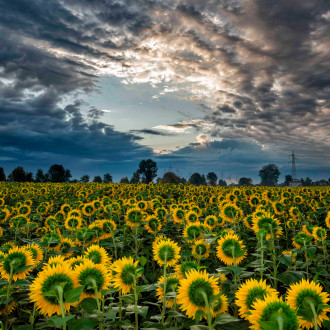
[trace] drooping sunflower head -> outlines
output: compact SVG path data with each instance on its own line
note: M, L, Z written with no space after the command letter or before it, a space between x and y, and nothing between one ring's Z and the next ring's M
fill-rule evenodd
M161 229L162 225L158 217L153 215L150 215L145 219L146 221L145 227L149 233L155 233L159 231Z
M134 207L135 208L128 209L125 219L126 219L126 222L131 228L132 229L141 225L144 217L144 213L141 209Z
M298 330L298 321L296 313L290 306L275 294L273 295L269 295L262 299L257 299L252 305L251 314L247 317L251 325L251 329L258 330L264 329L261 322L268 322L269 327L275 330L275 329ZM280 321L282 323L282 327L278 326Z
M177 208L173 210L173 219L175 223L182 223L185 217L186 211L181 208Z
M313 236L316 242L323 242L325 241L327 237L327 233L325 229L321 227L314 227L313 230Z
M166 294L173 292L177 292L177 290L179 283L180 279L178 275L171 275L166 278ZM156 290L156 295L159 301L163 299L164 289L164 276L161 276L158 281L157 283L159 284L158 288ZM174 302L174 297L170 298L172 299L166 301L166 306L170 308L173 306Z
M278 294L276 290L267 285L265 280L261 280L259 281L255 279L248 279L241 286L235 293L236 300L236 304L239 308L239 315L245 319L248 319L249 313L251 311L253 303L255 303L257 299L264 299L268 295Z
M78 217L71 215L65 221L65 228L70 231L74 231L80 229L82 226L82 219L79 217Z
M180 254L181 248L178 246L179 245L170 239L164 239L166 240L162 240L156 244L153 250L154 258L160 266L163 266L166 262L166 265L170 267L175 265L181 257Z
M68 262L69 261L65 260L65 256L61 255L56 255L58 256L54 256L50 257L46 265L48 267L53 267L57 265L67 264Z
M193 223L197 222L199 218L198 214L194 211L190 211L186 213L185 218L188 223Z
M45 226L52 231L56 230L56 229L58 226L57 219L55 217L51 216L49 216L45 221Z
M84 205L83 204L82 211L83 215L86 215L84 216L89 217L93 215L96 211L95 207L94 207L93 203L88 203Z
M134 279L136 280L139 274L140 270L138 266L138 261L134 261L132 257L126 258L128 257L124 257L118 260L117 260L111 265L112 275L112 284L117 290L121 290L123 295L129 293L133 287L134 283Z
M299 232L293 239L293 243L292 243L295 248L299 249L305 245L307 245L306 246L310 244L312 240L312 237L303 232Z
M225 221L230 222L236 222L240 221L241 215L242 217L242 212L240 208L235 204L233 203L228 204L224 205L221 211L221 215L224 219Z
M92 229L84 227L76 231L76 238L79 245L80 246L85 245L83 246L87 246L93 243L95 239L95 233Z
M183 232L183 236L187 241L188 242L192 242L201 238L202 238L203 234L202 229L202 225L198 220L197 222L191 223L187 223L185 227Z
M329 319L327 314L330 310L330 308L325 306L329 305L330 298L329 294L323 291L321 285L317 284L313 281L302 279L300 282L292 284L287 292L287 296L286 299L291 308L297 311L298 316L299 326L309 329L314 326L314 321L313 306L317 316L317 322L320 327L322 326L322 322Z
M70 265L71 269L73 269L74 270L76 266L77 266L84 263L84 262L89 259L87 259L82 256L78 256L74 258L71 258L67 260Z
M43 260L43 252L40 246L34 243L27 245L24 247L29 251L31 252L32 256L33 259L36 266Z
M208 258L210 254L210 246L205 241L201 239L194 242L192 246L192 255L193 255L197 258Z
M195 320L195 315L198 309L203 310L206 314L206 299L210 300L210 296L217 295L220 291L216 278L210 276L206 271L201 271L191 270L186 273L187 278L180 280L180 285L178 289L177 302L180 306L180 309L186 312L187 316ZM211 311L213 315L217 313L211 308Z
M55 314L61 315L61 307L57 296L51 295L50 296L49 292L54 291L56 292L58 287L61 287L64 293L74 288L75 286L71 270L68 264L64 263L65 264L58 264L53 267L46 267L43 271L39 272L37 277L30 286L30 294L29 294L31 301L35 303L37 308L42 315L50 317L51 315ZM67 312L70 308L74 304L66 302L64 297L64 307Z
M184 261L180 264L177 264L175 267L175 273L177 273L180 279L183 278L185 278L187 273L191 270L198 270L198 266L196 262L194 261L186 260L188 261Z
M107 252L104 248L99 246L99 245L94 244L90 246L89 246L85 253L84 257L92 261L93 263L98 264L102 264L106 266L108 266L109 265L111 261L111 257L109 256Z
M216 216L214 215L210 215L205 218L204 226L205 225L210 229L212 229L216 227L218 220Z
M4 253L8 253L10 249L11 249L16 246L15 243L16 242L10 241L9 242L3 243L1 246L0 251Z
M34 259L33 261L32 253L24 247L12 247L8 252L0 265L0 271L2 279L10 280L10 275L12 271L13 276L12 277L14 281L21 279L25 279L32 269L35 264Z
M271 215L262 213L261 215L254 215L253 220L253 229L255 233L262 229L267 233L266 239L268 240L269 239L273 236L279 238L282 233L282 229L280 226L280 221Z
M101 264L96 264L90 260L85 260L84 262L76 266L74 270L74 280L77 286L84 286L83 292L80 298L82 300L87 297L95 297L96 290L100 296L101 291L106 289L110 286L111 282L111 278L109 270L105 266Z
M219 239L218 242L217 253L217 257L227 265L231 265L235 263L233 262L235 262L237 266L245 257L247 253L245 247L243 243L236 234L230 233Z
M329 210L325 219L325 223L326 225L330 230L330 212Z
M68 238L61 238L60 243L59 249L65 256L66 257L70 257L74 252L73 250L75 246L75 242Z

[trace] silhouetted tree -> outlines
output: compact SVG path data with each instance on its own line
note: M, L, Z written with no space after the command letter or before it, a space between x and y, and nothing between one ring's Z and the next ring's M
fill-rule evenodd
M312 186L313 184L312 179L308 177L305 179L305 180L301 178L301 182L303 186Z
M276 165L274 164L267 164L269 165L265 165L259 172L259 176L261 177L261 185L266 186L274 186L276 185L278 181L278 177L280 176L280 173Z
M70 170L66 169L64 169L63 165L62 165L55 164L51 166L48 171L49 181L56 183L64 182L68 182L69 180L72 176Z
M238 185L243 186L241 185L252 186L253 184L252 179L250 178L243 177L239 179L238 184Z
M164 174L161 180L162 183L167 183L178 184L182 182L182 179L174 173L170 171L165 173Z
M227 186L227 184L225 180L220 179L218 183L219 186Z
M6 181L6 176L3 168L1 166L0 169L0 183L2 181Z
M33 180L33 176L32 172L25 172L24 168L21 166L19 166L13 170L9 175L8 177L9 181L14 182L32 182Z
M157 164L152 159L148 159L146 160L142 160L139 165L139 169L138 170L139 174L143 176L142 178L142 182L147 184L153 181L153 180L157 175Z
M124 177L120 179L120 183L123 183L128 184L129 182L129 180L127 176L125 177Z
M90 176L88 175L83 175L80 179L80 181L84 183L88 183L90 179Z
M110 183L114 182L112 181L112 177L109 173L105 173L107 174L104 174L103 181L105 183Z
M202 185L206 184L206 181L205 176L203 177L204 176L196 172L192 174L189 180L189 183L193 185Z
M138 171L137 171L135 172L134 172L130 180L131 185L132 184L135 184L140 182L140 175Z
M292 175L285 175L285 179L284 184L285 186L289 186L290 182L294 181L293 180Z
M209 185L216 186L218 177L217 176L214 172L210 172L207 174L207 178Z
M100 183L102 183L102 178L99 176L95 176L93 182Z
M42 169L38 169L35 177L35 182L42 183L46 182L46 178L45 174L44 174Z

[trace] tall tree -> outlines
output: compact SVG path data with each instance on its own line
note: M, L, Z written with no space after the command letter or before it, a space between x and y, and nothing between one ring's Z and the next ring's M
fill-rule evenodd
M35 177L35 182L41 183L46 182L46 178L45 174L44 174L42 169L38 169Z
M227 184L225 180L221 179L219 179L218 185L223 187L226 186L227 186Z
M285 186L289 186L290 182L294 181L293 180L292 175L285 175L285 179L284 184Z
M8 177L9 181L14 182L23 182L32 181L32 173L26 173L23 167L22 166L18 166L10 173Z
M124 177L120 179L120 183L123 183L128 184L129 182L129 180L127 176L125 177Z
M0 183L2 181L6 181L6 176L3 168L1 166L0 169Z
M105 173L107 174L104 174L103 181L105 183L110 183L114 182L112 181L112 177L109 173Z
M207 175L208 184L212 186L216 186L218 177L217 176L214 172L209 172Z
M102 183L102 179L101 176L95 176L93 182L100 183Z
M162 183L169 183L178 184L182 182L181 178L174 173L170 171L165 173L164 174L161 180Z
M132 184L135 184L140 182L140 175L138 171L137 171L135 172L134 172L130 180L131 185Z
M194 172L196 173L193 173L189 179L189 183L193 185L202 185L206 184L206 180L204 175L204 178L200 173Z
M84 183L88 183L90 179L90 176L88 175L83 175L80 179L80 181Z
M248 186L252 186L253 184L252 179L250 178L243 177L239 179L238 184L238 185L242 186L244 185Z
M152 159L148 159L146 160L142 160L139 165L139 169L138 170L139 174L143 176L142 178L142 182L147 184L153 181L153 180L157 175L157 164Z
M64 165L54 164L49 169L47 175L48 173L49 179L50 181L56 183L64 182L68 182L68 181L71 176L71 174L70 170L66 170L63 166Z
M267 164L269 165L265 165L259 172L259 176L261 177L261 185L266 186L274 186L276 185L278 181L278 177L280 176L280 173L277 166L274 164Z

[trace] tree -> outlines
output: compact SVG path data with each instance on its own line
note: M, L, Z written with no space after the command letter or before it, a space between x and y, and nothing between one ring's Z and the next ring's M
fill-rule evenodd
M153 181L153 180L157 175L157 164L152 159L148 159L146 160L142 160L139 165L138 173L141 175L143 175L142 180L142 182L147 184Z
M2 181L6 181L6 176L3 168L1 166L0 169L0 183Z
M250 178L243 177L239 179L238 184L240 186L246 185L247 186L252 186L253 184L252 179Z
M218 177L217 176L214 172L209 172L207 175L208 184L212 186L216 186Z
M140 175L138 171L137 171L135 172L134 172L130 180L131 185L132 184L135 184L140 182Z
M206 181L205 176L200 174L196 172L192 174L189 180L189 183L193 185L205 185L206 183Z
M177 184L181 183L182 182L181 178L174 173L170 171L169 171L165 173L164 174L161 180L162 183Z
M128 184L129 182L129 180L127 176L125 177L124 177L120 179L120 183Z
M90 176L88 175L83 175L80 179L80 181L84 183L88 183L90 179Z
M259 172L259 176L261 177L261 185L266 186L274 186L276 185L278 181L278 177L280 176L280 173L276 165L274 164L267 164L269 165L265 165Z
M290 182L294 181L293 180L292 175L285 175L285 179L284 184L285 186L289 186Z
M63 165L61 165L55 164L51 166L48 171L49 180L52 182L57 183L64 182L68 182L72 175L71 174L70 170L66 169L64 169Z
M93 182L100 183L102 183L102 178L99 176L95 176Z
M301 179L302 185L305 186L312 186L313 184L312 179L308 177L307 176L305 180L303 179Z
M110 183L114 182L112 181L112 177L109 173L105 173L107 174L104 174L103 181L105 183Z
M33 181L33 177L31 172L27 173L25 171L23 167L22 166L18 166L10 173L8 177L9 181L14 182L28 182Z
M42 169L38 169L35 177L35 182L42 183L46 182L46 178L45 174L44 174Z
M227 186L227 184L225 180L220 179L218 183L218 185L223 187L226 186Z

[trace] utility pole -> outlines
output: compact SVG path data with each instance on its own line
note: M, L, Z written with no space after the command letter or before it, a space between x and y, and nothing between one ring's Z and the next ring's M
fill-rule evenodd
M291 170L291 174L293 179L296 179L297 174L296 169L296 162L297 158L296 158L293 150L292 153L290 156L291 160L289 161L289 165L291 162L292 167Z

